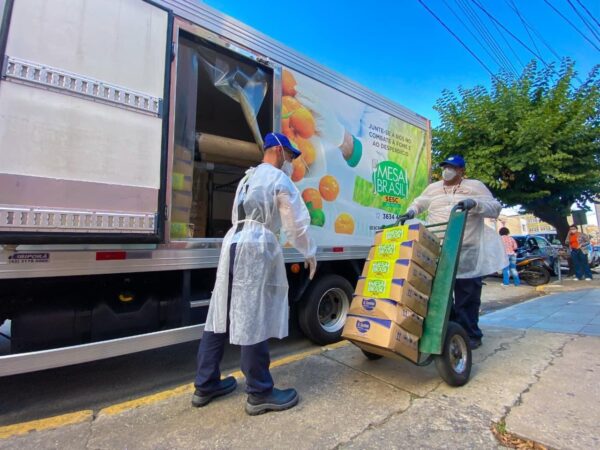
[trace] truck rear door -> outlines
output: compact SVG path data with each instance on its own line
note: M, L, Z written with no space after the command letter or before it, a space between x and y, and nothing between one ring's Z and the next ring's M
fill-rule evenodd
M172 20L170 12L144 0L3 0L6 4L0 51L5 47L0 84L0 243L70 242L140 242L157 241L162 233L166 147L166 104L169 79L166 62L170 61Z

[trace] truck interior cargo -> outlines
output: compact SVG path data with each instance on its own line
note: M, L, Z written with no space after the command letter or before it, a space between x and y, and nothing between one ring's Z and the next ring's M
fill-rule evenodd
M175 105L175 143L172 176L172 192L170 222L170 237L176 240L194 238L222 238L231 226L231 213L236 187L248 168L257 165L262 159L262 136L272 130L274 120L273 103L273 70L254 60L195 36L182 31L178 41Z

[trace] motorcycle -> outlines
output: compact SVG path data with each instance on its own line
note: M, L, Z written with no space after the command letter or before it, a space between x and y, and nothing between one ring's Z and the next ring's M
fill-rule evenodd
M553 270L543 257L535 256L529 256L521 254L522 255L517 254L517 258L516 265L519 276L521 280L532 286L538 286L546 284L550 281L551 274Z

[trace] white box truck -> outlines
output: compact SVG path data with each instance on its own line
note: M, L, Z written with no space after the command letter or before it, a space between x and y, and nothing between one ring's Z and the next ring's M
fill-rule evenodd
M326 344L339 339L356 281L369 250L375 230L395 219L428 183L430 167L430 121L362 87L235 20L195 0L0 0L2 23L0 31L0 291L0 376L95 360L200 339L208 309L222 238L229 227L234 191L246 169L261 162L261 136L270 131L283 131L303 152L292 175L312 216L311 232L318 244L318 272L309 282L300 254L286 245L285 235L281 235L290 286L289 301L296 304L301 328L315 343Z

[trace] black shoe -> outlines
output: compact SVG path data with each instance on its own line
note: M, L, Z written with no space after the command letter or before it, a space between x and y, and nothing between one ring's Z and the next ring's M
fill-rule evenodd
M272 411L281 411L289 409L293 407L298 403L299 399L297 391L294 388L281 390L274 388L270 394L266 395L249 394L248 397L245 409L246 413L250 415L257 415Z
M482 341L481 338L471 338L470 341L470 348L473 350L478 348L482 345Z
M232 375L219 381L218 388L212 392L207 394L202 394L196 389L192 399L192 406L197 407L202 407L208 405L213 399L230 393L236 389L237 383L236 379Z

